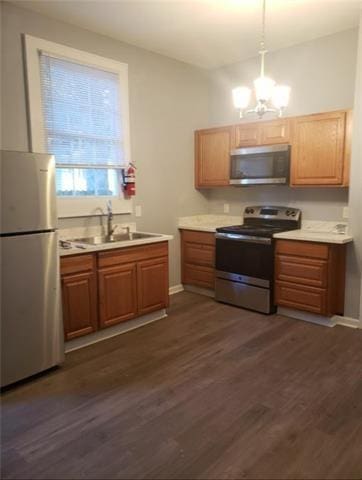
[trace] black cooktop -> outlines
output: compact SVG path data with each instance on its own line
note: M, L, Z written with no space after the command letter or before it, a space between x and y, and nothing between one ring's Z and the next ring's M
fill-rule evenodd
M290 229L291 228L286 228L268 225L263 226L247 225L237 225L225 227L217 228L217 232L242 235L255 236L270 238L276 233L282 232Z
M291 207L276 207L255 206L251 207L246 207L244 211L244 223L241 225L235 225L217 228L216 231L220 233L240 235L259 237L270 238L276 233L292 230L300 228L301 220L301 214L299 210Z

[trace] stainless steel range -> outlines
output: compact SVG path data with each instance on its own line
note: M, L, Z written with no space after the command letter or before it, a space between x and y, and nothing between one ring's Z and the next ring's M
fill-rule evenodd
M301 211L295 208L275 206L247 206L244 211L244 223L240 225L218 228L216 235L216 273L215 296L216 301L223 302L268 314L277 311L273 300L274 294L274 242L273 235L276 233L300 228L301 222Z

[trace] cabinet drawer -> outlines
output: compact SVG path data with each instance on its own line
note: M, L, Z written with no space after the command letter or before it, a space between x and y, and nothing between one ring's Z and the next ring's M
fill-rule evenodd
M182 240L186 242L198 243L199 244L215 246L215 234L211 232L205 232L186 230L181 230Z
M184 274L183 283L193 285L214 289L215 273L214 269L207 267L185 264L184 269Z
M184 261L188 264L199 265L214 268L215 260L215 249L213 246L194 243L189 242L185 242L184 247Z
M328 245L324 244L304 241L286 240L277 240L276 245L276 253L280 254L305 257L316 258L327 260L328 259L329 249Z
M294 284L293 283L277 281L275 287L275 301L277 305L308 311L319 314L326 314L326 301L327 297L326 290L314 287L303 286Z
M323 288L327 288L327 261L323 260L297 257L286 255L276 255L276 265L275 272L277 280L285 281L299 284L303 284Z
M95 258L93 254L81 254L79 255L75 255L63 257L60 258L60 269L61 275L65 275L90 271L94 270Z
M101 252L98 253L98 268L102 268L120 264L131 263L146 259L149 259L168 256L168 242L161 242L159 243L151 244L143 246L138 246L107 251Z

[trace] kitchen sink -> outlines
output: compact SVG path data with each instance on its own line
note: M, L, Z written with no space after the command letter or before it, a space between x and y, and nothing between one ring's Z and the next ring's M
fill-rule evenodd
M98 245L126 241L130 241L134 240L151 238L155 237L159 237L161 235L136 232L130 232L128 233L116 234L109 236L98 236L79 238L69 240L70 242L74 242L93 245Z

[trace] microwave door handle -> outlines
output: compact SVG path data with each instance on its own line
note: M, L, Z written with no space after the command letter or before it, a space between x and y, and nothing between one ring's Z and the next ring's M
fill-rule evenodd
M247 235L234 234L224 233L219 233L219 232L215 234L216 239L221 239L231 241L235 241L247 243L253 243L270 245L272 242L272 238L258 237Z

